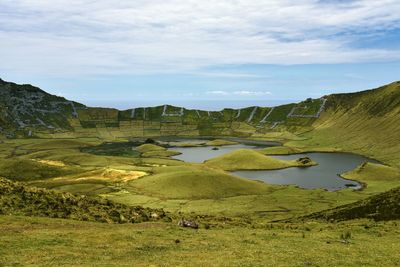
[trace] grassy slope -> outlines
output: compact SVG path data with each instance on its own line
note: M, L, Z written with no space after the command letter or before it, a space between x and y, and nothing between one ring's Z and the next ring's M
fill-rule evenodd
M205 144L208 146L218 146L231 145L238 144L238 142L231 141L227 140L219 139L214 139L216 140L209 141Z
M147 177L130 182L130 185L141 192L146 195L172 199L211 199L222 198L240 195L249 195L262 194L267 192L268 186L262 183L251 181L233 176L221 171L212 170L208 168L188 166L184 167L169 167L159 168L155 170L155 174Z
M160 218L165 215L162 210L157 210L145 209L141 207L133 207L111 202L111 201L103 199L80 196L73 195L69 193L61 193L53 191L26 186L20 183L11 181L6 179L0 178L0 214L37 216L57 218L64 218L87 221L112 222L120 223L125 222L136 222L147 221L151 218L151 214L154 213Z
M315 164L316 163L312 163L305 165L301 164L295 160L281 160L266 156L256 151L247 149L239 149L225 154L221 156L206 161L205 165L210 167L217 168L225 170L264 170L279 169L291 167L308 166Z
M167 150L152 150L154 151L149 151L142 154L142 157L153 158L168 158L173 156L180 155L181 153L177 151Z
M136 150L140 152L140 153L144 153L154 151L163 151L167 149L165 148L157 145L151 144L144 144L137 147L136 146Z
M336 220L336 221L349 220L363 218L367 218L377 220L400 220L400 187L389 190L386 192L378 194L363 200L353 203L325 211L319 212L303 217L305 219L313 218L317 219Z
M400 168L400 123L399 119L400 115L400 82L396 82L378 89L349 94L341 94L329 96L326 109L321 118L314 123L314 130L302 136L308 139L305 141L296 141L287 143L288 146L301 146L309 148L329 147L334 150L341 149L347 151L358 153L378 159L395 167Z
M370 162L362 164L353 170L352 170L341 175L343 177L347 179L356 180L364 183L366 187L363 191L381 192L386 191L399 185L400 179L400 170L396 168L391 167L379 164L369 163Z
M28 159L22 159L19 158L15 159L4 159L0 161L0 176L13 180L18 181L28 181L46 179L53 177L62 176L70 174L77 173L79 168L71 166L72 167L64 167L54 166L47 164Z

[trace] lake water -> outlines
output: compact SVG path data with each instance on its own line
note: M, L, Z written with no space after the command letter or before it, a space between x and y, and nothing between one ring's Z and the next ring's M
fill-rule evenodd
M301 188L309 189L322 188L331 191L335 191L347 188L359 189L362 185L357 182L341 178L339 175L355 168L365 161L377 162L358 155L343 153L304 153L302 154L289 155L271 156L280 159L288 160L306 156L316 161L319 165L305 168L297 168L297 167L278 170L239 171L232 172L234 175L271 184L287 185L290 184L295 185ZM260 144L244 144L239 144L219 147L219 150L212 150L212 147L184 147L186 148L175 147L169 149L183 153L173 158L189 162L195 162L200 163L211 158L213 158L234 150L243 148L254 149L260 148ZM266 147L267 145L261 146Z
M177 147L169 148L169 150L177 151L183 154L175 156L173 158L188 162L198 163L202 163L206 160L222 155L234 150L246 148L247 149L256 149L260 147L250 145L240 144L231 145L223 146L218 147L218 150L213 150L213 147L210 146L206 147Z
M305 168L290 168L278 170L244 171L238 171L232 172L234 175L251 179L258 180L271 184L277 184L284 185L291 184L296 185L301 188L311 189L322 188L331 191L335 191L347 188L359 189L363 186L357 182L341 178L339 175L351 170L355 168L365 161L377 162L358 155L343 153L304 153L304 154L277 156L272 156L276 158L288 160L306 156L309 157L318 163L319 165Z

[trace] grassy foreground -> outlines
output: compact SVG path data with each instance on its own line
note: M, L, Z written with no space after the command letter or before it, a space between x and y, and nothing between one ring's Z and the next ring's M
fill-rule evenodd
M220 226L196 230L180 228L173 223L144 223L132 225L114 225L53 219L6 216L0 216L0 265L7 266L31 265L40 266L240 266L396 266L398 262L398 252L400 248L398 221L393 221L376 223L364 220L332 224L316 222L285 224L271 224L239 226Z

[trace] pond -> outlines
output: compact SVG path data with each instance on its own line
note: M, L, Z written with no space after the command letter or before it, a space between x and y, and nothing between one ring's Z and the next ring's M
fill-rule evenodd
M232 172L234 175L264 182L271 184L278 184L283 185L292 184L301 188L310 189L322 188L331 191L335 191L347 188L359 189L363 186L358 182L341 178L339 175L351 170L355 168L365 161L377 162L359 155L344 153L304 153L304 154L277 156L272 157L287 160L305 156L309 157L319 164L316 166L305 168L290 168L278 170L244 171L238 171Z
M355 168L365 161L377 162L358 155L346 153L302 153L304 154L287 155L271 156L280 159L289 160L307 156L317 162L317 166L302 168L290 168L278 170L237 171L232 172L234 175L249 179L262 181L270 184L289 185L287 184L295 185L301 188L310 189L322 188L331 191L335 191L347 188L359 189L363 186L360 183L342 178L339 175L351 170ZM244 148L251 149L255 149L260 148L260 144L242 144L225 146L219 147L219 150L212 150L213 147L175 147L169 149L183 153L173 158L189 162L195 162L200 163L204 161L224 154L233 150ZM261 146L266 147L267 145Z
M230 145L222 146L218 147L218 150L214 150L212 146L200 147L173 147L168 149L170 150L177 151L183 154L172 157L175 159L181 160L183 161L197 163L201 163L209 159L220 156L234 150L241 149L254 149L261 148L257 146L242 144L236 144L234 145Z

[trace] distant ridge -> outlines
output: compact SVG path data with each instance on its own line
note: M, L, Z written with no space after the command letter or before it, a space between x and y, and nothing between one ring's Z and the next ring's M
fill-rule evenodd
M132 136L167 135L173 134L182 135L207 135L211 134L232 135L247 134L239 131L235 134L235 128L240 128L241 123L247 124L253 127L268 129L273 128L279 124L296 124L295 117L298 121L304 119L309 125L313 120L318 118L324 107L326 99L309 99L303 102L278 106L273 108L253 106L240 109L227 108L220 111L209 111L190 109L168 105L121 110L111 108L89 107L82 104L49 94L37 87L27 84L21 85L0 80L0 103L1 107L0 122L8 137L23 137L29 134L35 136L38 132L58 133L68 131L88 129L126 127L133 124L144 129L141 134L134 130ZM179 131L173 131L169 126L173 124L175 128L181 126ZM304 124L303 120L300 124Z

